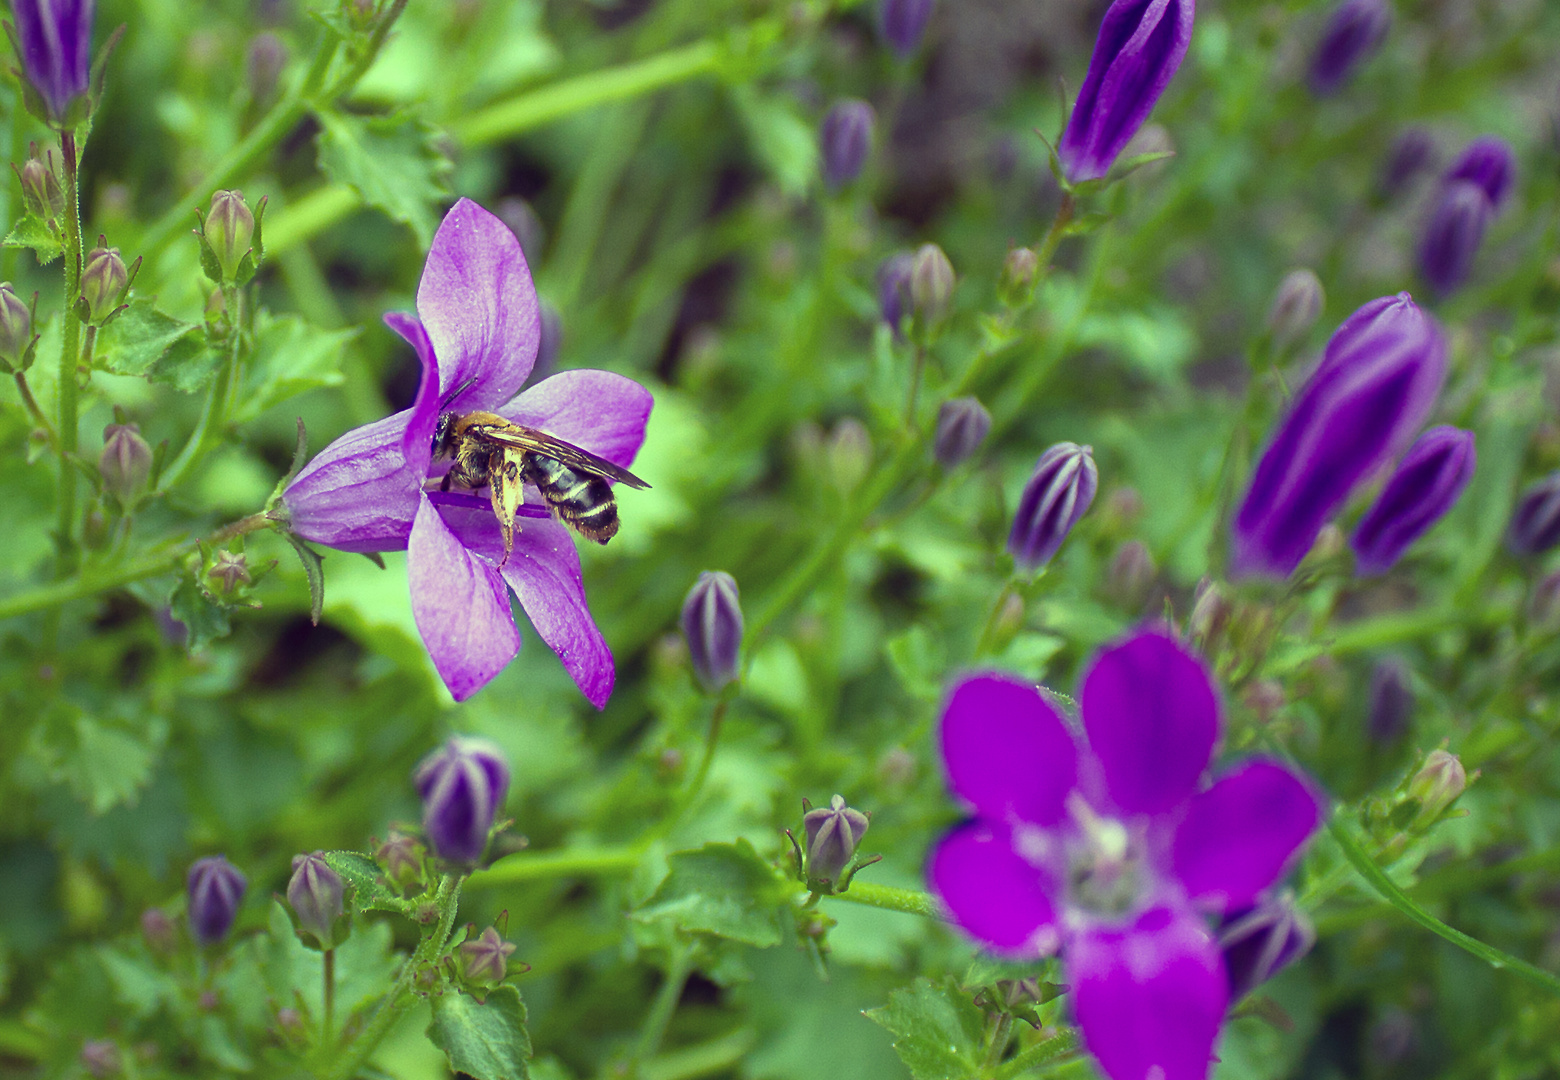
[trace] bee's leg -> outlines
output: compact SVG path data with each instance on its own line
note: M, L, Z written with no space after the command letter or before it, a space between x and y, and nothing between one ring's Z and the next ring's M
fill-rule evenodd
M501 530L505 554L499 566L506 564L512 552L516 513L523 499L523 484L520 451L508 449L494 452L489 461L489 481L491 502Z
M440 482L439 489L442 492L450 492L453 481L454 474L453 469L446 473Z

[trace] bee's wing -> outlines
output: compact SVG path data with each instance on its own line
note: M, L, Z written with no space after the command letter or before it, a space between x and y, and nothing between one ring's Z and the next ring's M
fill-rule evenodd
M627 470L561 439L541 431L519 425L509 424L503 428L484 426L481 436L494 442L521 449L534 451L555 459L572 468L620 482L637 489L648 489L650 485Z

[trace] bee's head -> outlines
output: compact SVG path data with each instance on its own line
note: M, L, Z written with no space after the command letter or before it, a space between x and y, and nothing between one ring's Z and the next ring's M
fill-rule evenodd
M432 457L436 460L454 451L455 431L458 414L452 411L444 411L439 416L433 436L431 449Z

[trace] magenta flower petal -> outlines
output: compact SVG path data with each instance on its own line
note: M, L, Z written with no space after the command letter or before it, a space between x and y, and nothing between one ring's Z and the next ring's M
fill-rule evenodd
M436 356L431 349L418 346L417 351L422 364L422 373L418 390L401 444L402 452L409 470L417 476L422 477L428 474L433 454L432 442L441 410L440 367ZM408 318L408 329L421 334L421 325Z
M1203 922L1193 912L1157 908L1144 913L1130 928L1095 926L1077 936L1067 953L1067 981L1072 985L1074 1014L1088 1048L1109 1080L1205 1080L1210 1070L1213 1049L1228 1002L1226 978L1218 947Z
M1276 762L1258 760L1246 764L1194 797L1176 833L1172 851L1173 870L1193 899L1217 901L1225 912L1250 904L1261 892L1277 880L1296 851L1317 828L1322 813L1318 799L1301 779Z
M956 923L992 950L1009 955L1038 956L1053 952L1059 940L1052 903L1044 876L1015 852L1007 836L995 833L982 822L972 822L946 835L930 855L928 874L931 887L947 907Z
M1119 809L1129 814L1166 812L1191 797L1209 761L1219 730L1219 707L1215 690L1201 661L1168 636L1157 632L1143 632L1100 654L1087 673L1081 691L1081 709L1091 748L1102 765L1109 794Z
M1054 824L1064 816L1064 802L1077 780L1077 751L1062 719L1036 688L1013 678L996 675L980 675L965 680L955 688L943 716L940 738L951 789L974 807L978 815L996 822L1020 821L1040 825Z
M355 552L379 552L405 549L417 511L422 470L408 466L401 447L413 412L408 409L348 432L323 449L295 478L282 496L294 531L303 538L341 550Z
M644 440L646 424L654 402L651 393L635 381L610 372L588 369L577 369L558 373L523 391L514 401L499 411L510 421L545 431L620 466L629 467Z
M457 702L466 699L491 680L519 652L520 640L509 604L508 591L495 566L472 551L446 524L439 511L426 496L421 496L408 547L408 572L414 616L420 633L437 670Z
M540 343L538 302L524 254L513 232L501 220L468 199L460 199L444 218L433 240L418 289L416 310L441 367L440 393L445 396L473 379L472 384L453 398L448 406L463 412L480 409L495 410L515 395L532 369Z

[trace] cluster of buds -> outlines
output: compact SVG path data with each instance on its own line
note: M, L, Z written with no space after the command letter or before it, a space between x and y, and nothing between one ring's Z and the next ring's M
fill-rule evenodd
M96 246L87 253L84 259L80 283L80 292L76 301L76 313L85 324L98 327L104 326L125 310L127 297L142 264L140 256L127 268L118 248L107 247L105 237L100 235Z
M202 267L208 278L221 287L243 286L250 281L264 258L263 219L268 199L264 196L251 212L240 191L220 190L213 195L209 209L204 213L196 211L199 227L195 232L199 240Z
M65 196L58 166L52 149L41 151L36 143L30 143L28 160L19 168L13 163L13 171L17 174L22 191L24 208L27 214L43 225L44 229L59 243L63 242L62 220L65 210Z
M26 371L34 362L39 335L34 332L37 297L35 292L30 302L24 302L9 282L0 282L0 365L8 372Z
M292 873L286 892L287 900L293 912L297 934L307 945L312 938L321 950L331 950L345 940L350 930L350 919L344 907L345 887L342 878L328 863L324 852L316 851L310 854L295 856L292 861Z
M1071 990L1068 985L1049 982L1036 976L1021 978L1000 978L982 986L973 996L973 1003L989 1015L1005 1014L1028 1024L1037 1031L1046 1023L1038 1012L1039 1008Z
M803 799L803 826L805 845L799 844L790 830L785 830L795 854L798 877L812 893L827 895L846 892L858 870L881 860L880 855L863 858L857 850L870 824L870 814L849 807L841 794L832 797L829 807L814 809L807 799Z

